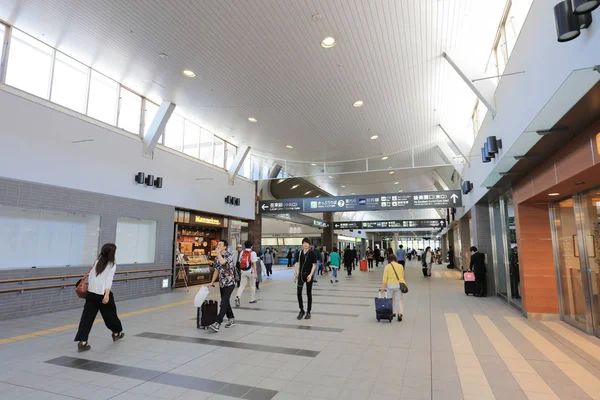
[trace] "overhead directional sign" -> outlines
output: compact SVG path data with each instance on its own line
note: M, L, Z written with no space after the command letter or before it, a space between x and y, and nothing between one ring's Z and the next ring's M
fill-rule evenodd
M259 201L259 213L300 212L333 212L356 211L395 210L426 208L454 208L462 206L462 196L460 191L440 191L361 195L314 198L302 198Z
M441 229L446 226L446 221L442 219L426 219L424 220L399 220L377 221L342 221L333 223L333 228L337 230L344 229L389 229L412 228L422 228Z
M329 223L325 221L320 219L316 219L311 217L296 213L279 213L271 214L263 213L263 216L266 217L275 219L288 221L304 225L320 228L325 228L329 227Z

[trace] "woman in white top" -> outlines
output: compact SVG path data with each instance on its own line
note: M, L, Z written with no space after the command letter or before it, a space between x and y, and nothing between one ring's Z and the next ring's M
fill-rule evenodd
M78 342L78 352L90 350L91 346L88 343L88 337L98 312L100 312L107 328L112 331L112 338L114 342L123 338L122 325L117 315L117 309L111 289L116 268L115 260L116 244L108 243L102 247L99 257L89 272L86 301L75 340Z
M433 255L431 249L431 247L427 247L424 254L423 255L425 265L426 263L428 277L431 277L431 271L433 259Z

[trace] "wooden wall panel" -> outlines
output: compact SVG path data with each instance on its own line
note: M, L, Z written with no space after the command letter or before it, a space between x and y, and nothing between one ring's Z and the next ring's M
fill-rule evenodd
M561 156L555 159L556 167L557 183L565 180L593 166L593 155L591 150L590 139L589 135L581 135L571 141L561 152Z

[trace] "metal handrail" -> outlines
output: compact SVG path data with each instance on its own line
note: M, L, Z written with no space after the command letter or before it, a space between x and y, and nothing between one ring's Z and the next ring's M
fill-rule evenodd
M47 289L58 288L64 288L72 286L75 286L77 282L69 282L69 283L49 285L27 287L27 286L22 287L18 287L6 289L1 289L0 294L4 293L19 292L23 292L27 291ZM153 274L155 275L146 276L130 277L114 279L113 282L125 281L145 279L172 277L172 274Z
M0 284L15 283L21 283L35 281L51 280L60 279L81 278L83 274L71 274L69 275L47 276L36 277L22 278L17 278L2 280L0 280ZM118 271L114 273L117 275L135 273L153 272L160 271L171 271L173 268L153 268L151 269L146 269L130 270Z

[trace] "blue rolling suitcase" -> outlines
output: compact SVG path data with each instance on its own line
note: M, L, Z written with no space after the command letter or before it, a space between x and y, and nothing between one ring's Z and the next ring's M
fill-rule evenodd
M375 303L376 315L377 321L381 321L381 319L387 319L391 323L393 319L393 299L387 297L387 291L382 298L382 293L380 290L378 297L375 297Z

